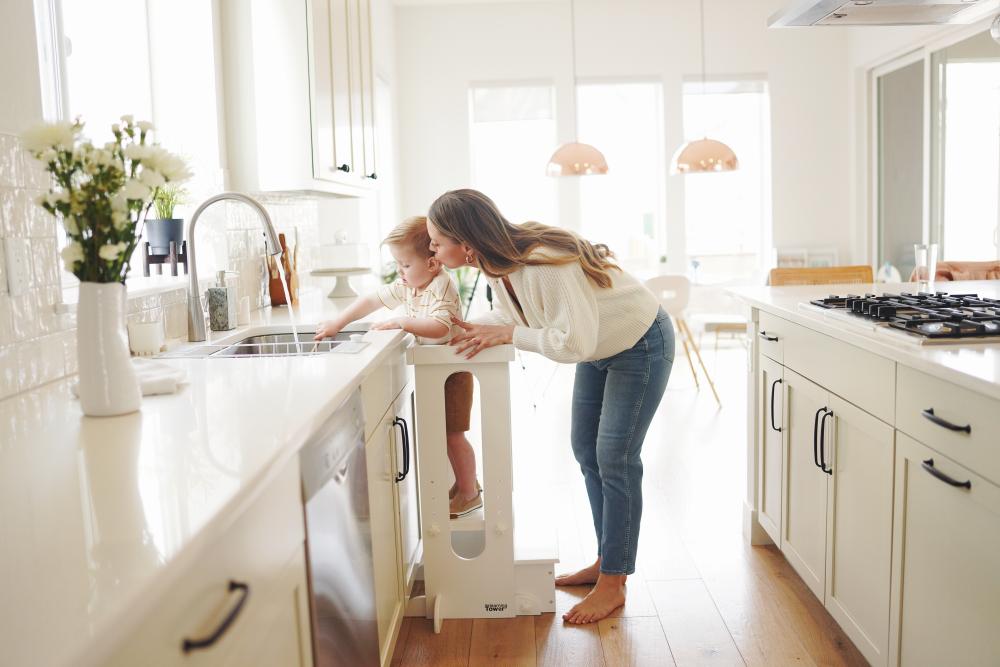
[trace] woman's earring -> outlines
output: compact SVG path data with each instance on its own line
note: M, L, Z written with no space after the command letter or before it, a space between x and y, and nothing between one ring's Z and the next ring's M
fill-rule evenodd
M467 254L465 260L466 258L466 263L471 265L473 262L473 257L471 254Z

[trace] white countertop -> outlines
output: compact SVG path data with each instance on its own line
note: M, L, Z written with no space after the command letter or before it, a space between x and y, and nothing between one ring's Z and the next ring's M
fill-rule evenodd
M891 284L862 284L732 288L732 293L752 306L888 358L905 365L1000 400L1000 344L967 342L929 345L916 344L916 338L901 332L875 331L875 327L860 318L848 318L801 305L811 300L833 295L876 293L918 292L920 287L915 283ZM982 297L1000 298L1000 281L956 281L935 283L936 291L952 293L975 293Z
M162 360L187 370L191 382L174 395L144 397L141 412L115 418L85 418L70 391L70 378L0 402L0 663L15 665L86 665L101 662L183 572L275 473L287 464L307 438L405 334L397 331L370 331L364 338L372 344L359 353L290 357ZM303 290L298 318L307 329L334 314L351 301L326 299L321 289ZM249 329L288 324L288 308L258 310Z

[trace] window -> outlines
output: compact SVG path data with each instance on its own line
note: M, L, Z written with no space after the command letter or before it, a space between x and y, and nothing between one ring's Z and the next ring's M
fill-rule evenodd
M623 267L638 272L654 267L665 250L665 183L666 175L662 103L662 84L650 82L615 82L578 85L578 135L580 141L595 146L603 153L609 164L609 174L598 177L582 177L579 182L580 202L580 233L591 242L608 244Z
M757 80L723 82L694 83L685 83L683 89L683 112L685 138L691 140L706 136L726 143L735 151L740 163L739 170L725 173L684 175L686 244L694 281L703 283L760 282L771 243L769 95L766 82Z
M983 261L1000 259L1000 114L1000 49L985 32L934 54L935 91L939 106L934 147L940 171L940 181L935 192L937 224L931 233L941 244L939 257L954 261Z
M545 175L545 167L556 141L553 86L538 84L514 85L474 85L470 90L470 135L472 186L491 197L505 216L514 224L530 220L557 225L556 185L553 179Z

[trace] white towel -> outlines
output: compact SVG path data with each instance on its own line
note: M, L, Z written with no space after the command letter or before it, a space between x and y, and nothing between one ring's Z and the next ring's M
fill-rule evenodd
M132 362L143 396L174 393L179 390L179 386L188 382L187 372L183 369L176 368L160 362L145 358L133 358ZM71 386L71 390L74 396L78 396L78 382L74 381Z

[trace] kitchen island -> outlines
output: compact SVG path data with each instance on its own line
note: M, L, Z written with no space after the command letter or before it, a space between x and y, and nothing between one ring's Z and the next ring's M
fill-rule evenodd
M0 564L2 597L0 623L4 665L92 665L122 662L122 646L151 629L152 619L167 613L170 600L188 579L213 571L221 542L236 560L256 550L253 545L286 541L300 551L303 533L296 452L351 393L390 362L401 368L407 334L397 331L370 331L363 336L368 345L359 353L253 358L174 358L157 360L186 371L190 380L176 394L144 397L139 413L111 418L84 418L70 388L73 377L0 401ZM348 304L329 300L317 289L305 290L295 318L307 332ZM249 326L214 336L215 340L288 327L288 309L266 309L256 312ZM213 616L233 605L236 595L212 600ZM267 588L250 592L248 608L267 597ZM305 571L299 554L293 582L301 588ZM164 664L150 645L142 664ZM197 619L188 619L192 636L198 634ZM288 507L284 517L272 516L278 507ZM240 519L257 508L253 521ZM276 532L255 536L267 527ZM266 549L253 556L263 560Z
M1000 664L1000 577L994 565L1000 538L1000 342L930 342L886 324L809 303L831 295L919 292L917 284L876 284L738 288L732 292L748 304L752 343L749 347L747 481L743 532L752 544L774 543L872 665ZM939 282L936 290L1000 300L1000 282Z

